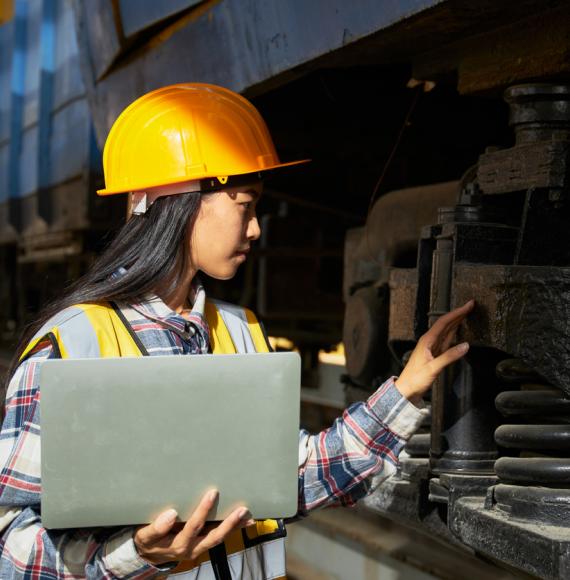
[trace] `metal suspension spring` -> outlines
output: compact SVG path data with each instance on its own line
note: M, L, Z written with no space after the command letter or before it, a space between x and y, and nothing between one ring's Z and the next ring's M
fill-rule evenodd
M519 453L514 457L501 457L495 463L495 471L502 483L527 486L537 485L551 487L567 487L570 483L570 458L567 453L570 448L570 400L559 390L547 384L520 360L508 359L501 362L497 367L497 375L507 383L520 386L520 390L511 390L500 393L496 398L495 403L499 412L514 423L501 425L495 432L496 443L502 448Z

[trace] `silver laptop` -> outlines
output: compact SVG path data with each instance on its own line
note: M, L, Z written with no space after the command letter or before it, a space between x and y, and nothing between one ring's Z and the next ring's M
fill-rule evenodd
M222 519L239 505L247 505L255 519L290 517L297 512L299 412L300 404L300 357L294 353L246 354L62 360L46 360L40 371L41 419L42 522L46 528L67 528L143 524L151 521L163 510L173 506L184 520L193 510L204 493L213 487L220 491L219 503L209 516L210 521Z

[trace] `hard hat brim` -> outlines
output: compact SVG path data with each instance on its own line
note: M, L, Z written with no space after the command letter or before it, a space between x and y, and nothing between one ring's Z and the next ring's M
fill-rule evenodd
M97 194L101 196L128 193L136 191L143 191L161 186L173 185L190 181L187 176L186 178L167 181L165 181L159 184L155 183L151 184L141 184L127 189L121 188L103 189L97 190ZM266 167L258 170L232 174L233 175L246 175L250 173L264 173L308 163L312 159L305 159L296 161L278 164ZM207 174L202 175L204 176L193 176L191 180L198 180L210 178L218 176Z

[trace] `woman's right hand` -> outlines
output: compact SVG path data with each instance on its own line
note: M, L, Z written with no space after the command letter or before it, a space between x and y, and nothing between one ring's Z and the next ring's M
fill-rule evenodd
M439 374L444 368L460 359L468 352L469 344L465 342L451 348L456 330L474 308L475 300L471 300L464 305L440 317L433 325L419 340L400 376L396 379L395 384L402 394L414 404L418 404L424 394L431 386Z
M224 541L227 535L237 529L253 524L249 510L244 507L237 508L223 521L218 524L214 524L205 529L207 515L213 507L218 497L218 492L214 490L206 494L181 530L176 533L172 531L178 515L176 511L171 509L160 514L151 524L138 528L134 536L134 542L139 555L150 563L160 565L169 562L195 559L208 550Z

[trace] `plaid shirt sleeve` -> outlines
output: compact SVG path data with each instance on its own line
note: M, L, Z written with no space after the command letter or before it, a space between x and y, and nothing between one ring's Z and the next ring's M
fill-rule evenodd
M37 347L33 355L19 366L9 386L6 401L6 413L0 436L0 576L3 580L14 579L67 579L76 578L99 579L132 578L141 579L155 577L160 571L139 557L133 542L133 528L112 529L48 530L42 527L40 511L41 488L40 467L40 430L38 374L41 361L54 356L51 345L45 341Z
M353 404L335 422L332 427L313 436L303 429L300 433L299 466L299 516L306 515L310 510L335 504L352 505L371 490L371 476L375 476L374 481L375 486L395 473L398 462L398 456L408 440L421 424L427 412L415 406L401 395L391 378L382 385L367 401Z

